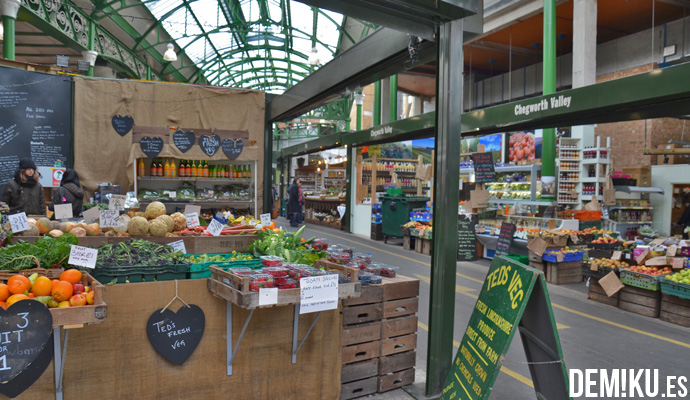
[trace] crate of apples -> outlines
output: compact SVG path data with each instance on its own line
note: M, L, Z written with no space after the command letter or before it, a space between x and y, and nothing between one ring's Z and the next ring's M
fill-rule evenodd
M57 308L76 307L94 304L94 293L91 287L83 283L82 272L76 269L68 269L61 273L59 279L52 279L35 273L27 277L20 274L13 275L8 278L6 283L0 283L0 307L7 308L16 302L26 299L36 299L50 308Z
M668 274L672 273L671 267L667 266L661 268L657 267L649 266L633 266L628 269L632 272L642 273L648 275L655 276L659 276Z

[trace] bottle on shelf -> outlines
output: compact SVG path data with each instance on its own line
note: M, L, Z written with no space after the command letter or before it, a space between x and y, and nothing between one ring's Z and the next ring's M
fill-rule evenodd
M204 160L203 175L206 178L210 177L209 176L209 167L207 162L205 161Z
M197 177L198 175L198 168L195 160L192 161L191 170L191 176L193 177Z
M247 178L249 179L253 178L252 177L251 165L248 165L247 168Z
M139 159L137 165L137 175L141 177L144 176L145 176L145 165L143 159Z
M157 159L154 158L151 163L149 172L149 176L150 176L154 177L158 175L157 172Z
M174 178L178 177L177 170L178 172L176 164L175 159L171 159L170 163L171 173L171 177Z
M189 160L187 160L185 164L185 176L188 177L192 177L191 165L191 161Z
M178 170L178 174L176 174L180 177L186 177L185 170L184 164L185 160L181 160L179 166Z
M170 164L168 159L165 159L163 163L163 176L167 178L169 178L171 177Z

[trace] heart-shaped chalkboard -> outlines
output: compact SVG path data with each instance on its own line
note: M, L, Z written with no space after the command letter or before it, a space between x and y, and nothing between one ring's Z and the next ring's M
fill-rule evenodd
M163 146L163 141L160 137L155 137L151 138L151 137L146 136L140 139L140 145L142 150L149 158L153 158L157 156L161 153Z
M216 152L220 146L220 137L215 134L209 136L205 135L201 135L199 138L199 144L203 151L209 156L213 156Z
M121 136L126 135L132 128L134 124L134 119L130 116L124 116L116 115L112 117L112 125L116 132Z
M0 308L0 332L3 332L0 348L0 383L7 383L16 377L34 362L49 342L52 331L52 315L46 306L37 300L23 300L15 303L6 310Z
M148 337L155 350L170 362L181 366L191 355L199 343L203 335L205 326L205 316L201 308L191 303L190 305L181 307L176 313L168 309L161 312L161 309L155 311L148 320L146 329Z
M192 131L183 132L182 130L177 130L173 135L173 141L175 145L178 149L184 153L188 151L195 143L196 139L196 134Z
M243 140L224 139L222 143L222 147L223 151L231 160L235 160L241 153L243 149Z
M35 383L42 375L51 363L54 355L54 344L52 334L47 344L36 359L22 372L9 382L0 385L0 393L10 398L14 398L18 396Z

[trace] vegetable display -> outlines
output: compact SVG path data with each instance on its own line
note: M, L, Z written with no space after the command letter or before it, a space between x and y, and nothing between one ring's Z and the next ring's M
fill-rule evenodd
M277 231L269 229L257 233L262 239L253 242L250 248L256 257L268 255L283 257L286 262L313 265L315 261L326 256L325 252L307 248L306 245L312 242L314 238L306 240L302 236L305 226L303 226L293 234L282 229Z
M54 238L50 236L41 237L35 243L23 242L3 247L0 247L0 270L10 270L15 271L34 268L61 268L66 266L72 245L78 244L78 238L71 234L64 234L58 238Z
M158 244L145 240L131 240L124 242L107 244L98 248L98 253L97 264L103 266L109 267L118 266L144 266L167 265L189 264L189 262L182 252L174 250L171 246Z

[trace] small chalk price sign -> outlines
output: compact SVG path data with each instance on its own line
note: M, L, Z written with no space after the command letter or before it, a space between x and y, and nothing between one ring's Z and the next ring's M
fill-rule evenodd
M86 247L76 245L72 245L68 262L68 264L94 269L96 265L98 250Z
M115 210L101 210L99 214L99 218L100 220L99 224L102 228L115 227L119 226L119 211Z
M197 213L191 213L189 214L185 214L185 215L187 222L187 227L192 228L190 227L195 227L200 226L199 219L199 217Z
M215 219L213 219L210 223L207 228L207 232L211 233L214 236L218 236L220 235L223 228L223 226L220 222Z
M321 311L337 309L338 305L338 274L333 274L314 277L300 278L300 314L304 314Z
M495 254L496 256L501 255L505 255L510 253L510 249L513 241L514 235L516 228L515 224L503 222L501 227L499 236L497 242Z
M122 195L111 195L109 202L109 210L115 210L119 211L125 209L125 206L126 196Z
M202 339L205 327L205 316L203 310L195 304L189 304L180 308L176 313L168 309L155 310L148 320L146 328L148 338L155 350L167 360L177 365L182 365L192 354Z
M11 215L8 216L11 226L12 233L16 233L28 230L30 227L25 212L20 213Z
M271 214L269 213L264 213L266 214L261 214L260 217L261 224L264 226L270 225L272 221L271 220Z
M173 248L174 251L179 251L185 254L187 253L185 245L184 240L179 240L174 242L168 243L169 246Z

